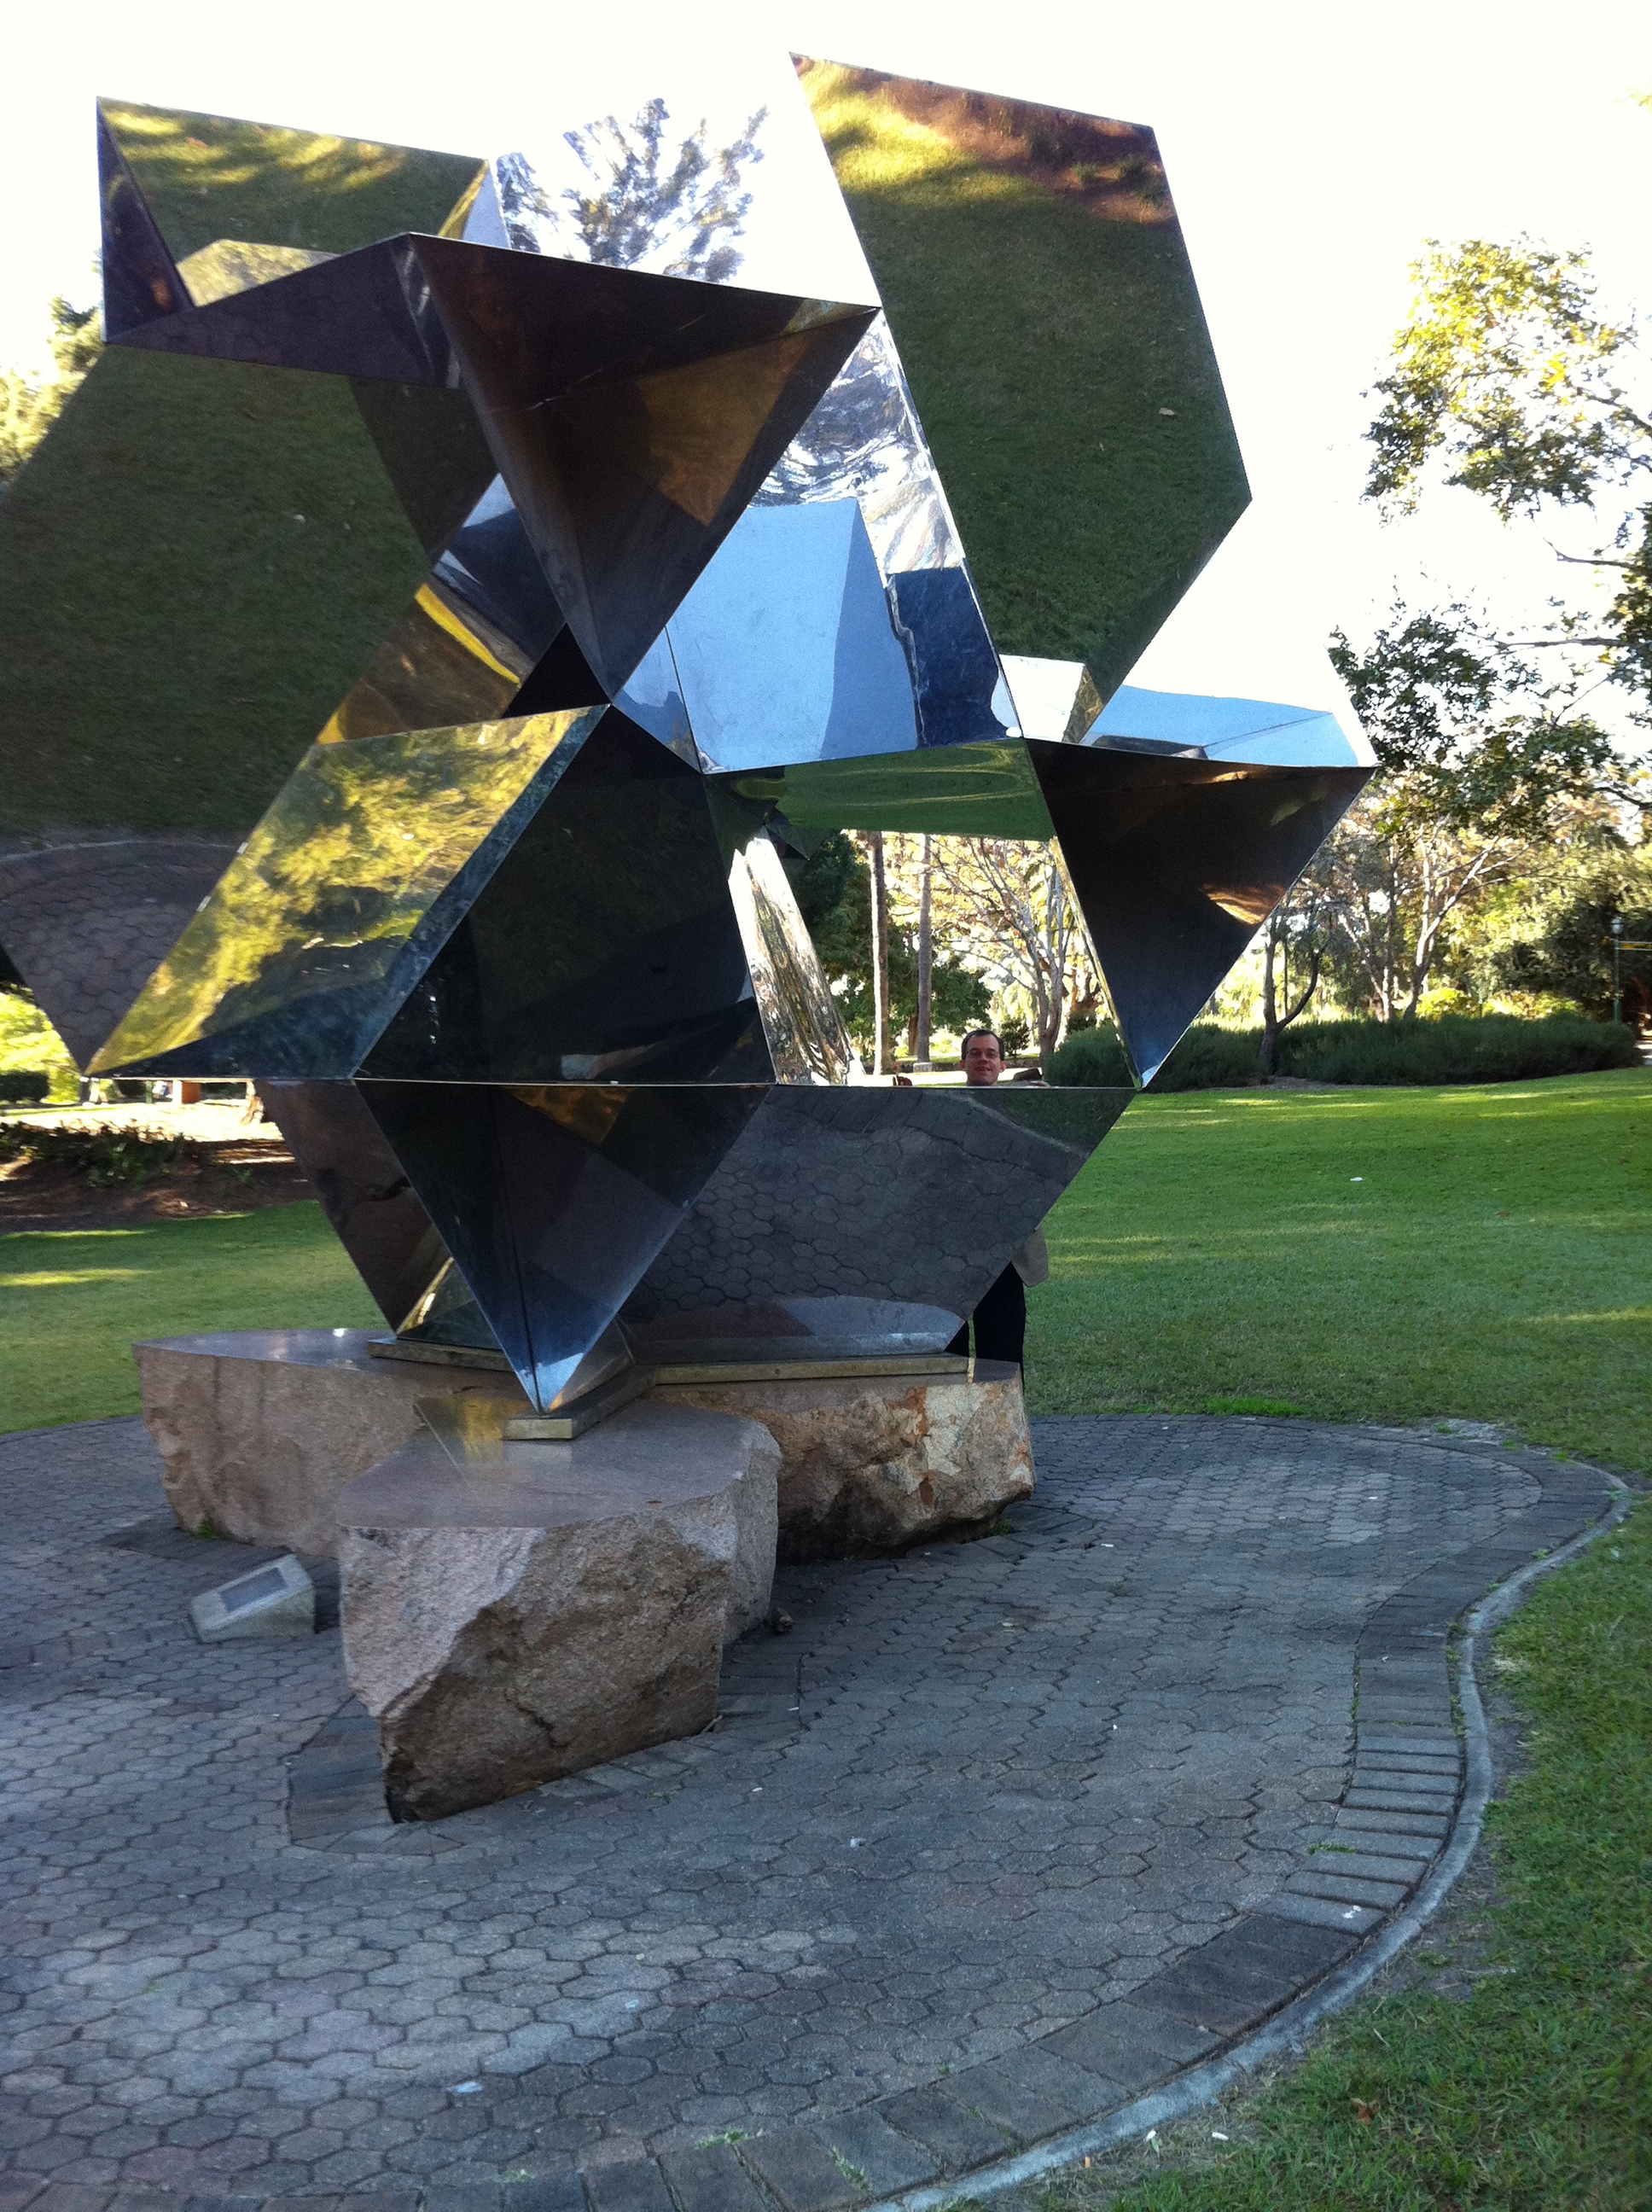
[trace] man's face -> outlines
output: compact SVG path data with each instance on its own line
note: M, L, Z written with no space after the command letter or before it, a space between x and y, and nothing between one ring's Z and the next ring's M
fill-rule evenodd
M963 1067L967 1084L971 1086L995 1085L1005 1070L997 1037L987 1035L970 1037L963 1056Z

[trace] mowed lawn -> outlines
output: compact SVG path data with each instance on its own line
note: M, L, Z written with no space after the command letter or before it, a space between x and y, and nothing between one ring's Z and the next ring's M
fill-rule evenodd
M1177 1411L1296 1409L1321 1419L1408 1421L1461 1416L1506 1422L1528 1439L1639 1470L1652 1463L1652 1073L1635 1070L1480 1088L1149 1095L1132 1106L1049 1220L1052 1281L1029 1297L1028 1393L1034 1411L1070 1413L1138 1407Z
M1652 1073L1626 1072L1473 1090L1203 1093L1142 1098L1130 1109L1050 1219L1053 1280L1030 1297L1028 1395L1036 1412L1292 1407L1321 1418L1409 1420L1457 1416L1508 1421L1531 1439L1637 1468L1652 1466ZM20 1235L0 1239L0 1402L8 1430L137 1411L132 1340L223 1328L374 1325L380 1318L316 1206L305 1204L234 1217L107 1232Z
M262 1328L382 1325L380 1317L316 1204L279 1206L252 1213L109 1231L19 1234L0 1239L0 1431L137 1413L139 1383L130 1349L135 1339Z

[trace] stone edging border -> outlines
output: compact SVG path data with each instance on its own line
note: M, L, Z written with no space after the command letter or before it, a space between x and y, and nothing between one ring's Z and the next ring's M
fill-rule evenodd
M1624 1521L1634 1495L1625 1482L1606 1470L1598 1470L1618 1494L1606 1514L1551 1555L1534 1561L1487 1593L1467 1616L1457 1652L1456 1685L1464 1724L1467 1776L1446 1846L1409 1903L1345 1965L1337 1968L1219 2058L1195 2064L1171 2081L1090 2124L1073 2129L1021 2154L944 2182L881 2199L860 2212L934 2212L967 2195L993 2195L1023 2185L1084 2156L1109 2149L1213 2102L1225 2088L1286 2052L1300 2052L1305 2035L1321 2021L1351 2005L1388 1963L1416 1938L1440 1910L1479 1844L1493 1783L1490 1737L1475 1674L1477 1641L1515 1611L1532 1583L1582 1553Z

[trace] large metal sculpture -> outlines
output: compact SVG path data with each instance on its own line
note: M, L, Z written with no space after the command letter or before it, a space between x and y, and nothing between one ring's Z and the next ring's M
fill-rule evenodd
M99 1074L255 1077L392 1328L419 1345L501 1348L541 1409L568 1402L636 1355L817 1358L938 1349L1125 1107L1130 1091L891 1090L864 1082L786 872L824 831L877 829L1059 841L1134 1066L1147 1080L1360 787L1370 757L1326 714L1121 689L1131 663L1245 504L1243 476L1151 133L856 72L803 64L719 117L662 88L630 119L562 118L540 144L472 161L105 102L99 113L106 355L0 514L13 793L0 858L0 943L84 1065ZM897 349L906 313L920 390L943 346L980 354L981 408L947 426L993 550L978 589ZM1099 434L1048 466L1049 398L1133 343L1156 378L1133 402L1163 441L1110 462ZM962 293L946 175L968 165L1006 194L1008 248ZM1024 254L1054 239L1079 276L1063 326L1029 327ZM1082 227L1112 223L1135 258L1090 281ZM895 185L865 167L879 132L902 150ZM981 603L999 597L1005 641L1063 651L999 655ZM1027 566L1047 578L1046 605L1016 604Z

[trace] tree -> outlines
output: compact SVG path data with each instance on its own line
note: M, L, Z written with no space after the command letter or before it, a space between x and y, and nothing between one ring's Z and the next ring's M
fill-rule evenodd
M1266 1077L1274 1073L1279 1035L1304 1014L1316 991L1324 963L1326 949L1321 915L1322 896L1320 884L1309 879L1295 889L1270 917L1263 933L1262 1030L1258 1063ZM1294 1003L1291 999L1291 963L1293 951L1307 963L1307 981L1303 983L1299 964L1297 981L1299 987Z
M497 165L501 213L513 241L538 251L539 225L579 240L592 263L629 268L676 247L660 264L662 273L722 283L737 274L744 257L738 244L753 195L740 187L744 173L763 158L756 138L768 111L756 109L732 145L712 148L705 118L668 151L669 107L658 97L648 101L629 126L614 118L562 135L590 179L587 186L569 186L560 194L561 208L547 195L525 155L507 155Z
M1578 707L1576 678L1549 682L1457 604L1440 612L1395 613L1367 649L1357 651L1340 630L1333 635L1331 658L1347 684L1381 763L1381 772L1331 840L1311 874L1347 951L1358 992L1383 1021L1414 1013L1453 919L1466 904L1530 862L1549 831L1558 807L1589 797L1619 762L1608 738Z
M1041 1056L1054 1050L1063 1039L1082 972L1091 967L1088 939L1056 846L981 838L939 838L932 846L932 891L936 933L952 955L988 983L1010 1018L1024 1018L1030 1040ZM896 902L905 921L916 907L915 839L902 839Z
M78 311L60 295L51 301L52 331L50 342L56 376L42 382L14 372L0 372L0 495L43 439L102 350L95 307Z
M852 837L839 831L821 838L806 860L788 861L787 874L846 1026L867 1060L872 1057L876 1024L873 986L871 868ZM933 1023L940 1029L962 1030L987 1020L991 1008L986 982L951 957L932 959L932 1005ZM892 1032L903 1031L908 1054L914 1053L916 1041L918 966L915 933L892 914L888 936L889 1007ZM902 912L905 908L903 838L886 838L886 860Z
M1592 526L1582 552L1558 551L1559 560L1605 575L1615 586L1608 609L1597 623L1571 613L1546 643L1592 649L1646 713L1652 703L1652 411L1633 321L1614 322L1600 313L1587 255L1548 248L1523 237L1511 246L1476 240L1449 249L1433 240L1415 271L1419 290L1411 317L1395 337L1393 369L1376 386L1383 404L1367 435L1376 449L1365 495L1400 511L1413 508L1430 465L1487 501L1504 520L1556 510L1590 509ZM1595 525L1594 508L1616 501L1622 512Z

